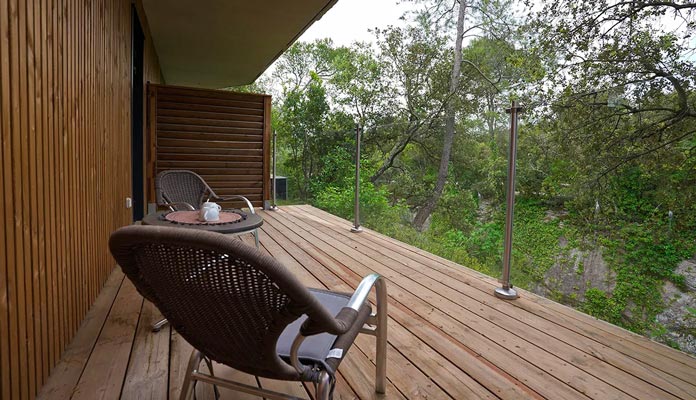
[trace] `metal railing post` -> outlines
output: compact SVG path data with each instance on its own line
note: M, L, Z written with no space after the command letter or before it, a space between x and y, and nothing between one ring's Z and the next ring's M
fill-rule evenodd
M494 294L501 299L511 300L515 299L519 296L510 283L510 273L512 250L512 242L514 211L515 195L515 186L516 164L517 142L518 116L523 109L513 100L511 108L506 111L511 114L510 125L509 158L508 163L508 176L506 192L506 218L504 244L503 263L503 268L501 281L502 287L496 288Z
M356 233L364 231L363 230L360 225L359 207L360 197L359 193L360 183L360 162L361 132L361 128L360 124L356 124L356 141L355 164L355 181L354 204L354 225L351 229L351 231Z
M276 132L274 129L273 134L273 139L272 148L273 152L272 167L273 171L272 188L272 198L273 202L270 208L271 211L277 211L278 209L276 201L277 182L276 181L277 176L276 167Z

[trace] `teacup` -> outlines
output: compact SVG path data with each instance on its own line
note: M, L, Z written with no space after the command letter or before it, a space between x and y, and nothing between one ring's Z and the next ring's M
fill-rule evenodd
M204 202L200 210L200 219L203 221L210 222L219 221L219 214L221 210L221 206L216 203L212 202Z

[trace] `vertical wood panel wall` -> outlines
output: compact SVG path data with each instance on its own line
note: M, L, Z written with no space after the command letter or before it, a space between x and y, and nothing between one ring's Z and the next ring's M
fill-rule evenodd
M1 0L0 5L0 384L0 399L31 399L46 379L72 337L115 264L108 252L107 241L112 230L131 222L131 210L125 209L125 197L130 196L131 179L130 145L131 1L125 0ZM150 80L159 81L159 67L151 44L146 43L146 62Z
M164 170L179 169L191 170L201 175L219 196L244 195L257 207L263 207L263 200L270 200L270 129L271 97L267 95L187 88L159 85L149 85L150 106L149 116L152 144L156 147L155 160L148 163L151 173L149 178ZM238 203L222 204L225 206L242 206ZM149 192L150 201L154 202L154 192Z

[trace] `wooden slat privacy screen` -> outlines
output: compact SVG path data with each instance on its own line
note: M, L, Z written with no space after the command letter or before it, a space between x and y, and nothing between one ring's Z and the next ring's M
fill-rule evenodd
M131 222L131 211L125 208L125 199L131 192L130 128L131 48L131 0L1 0L0 8L0 399L32 399L66 348L115 264L108 251L107 242L112 231ZM159 67L149 36L146 40L146 79L159 81Z
M159 85L150 85L149 93L150 97L150 134L156 148L154 162L150 166L150 183L156 174L164 170L179 169L191 170L201 175L218 195L243 195L250 199L255 207L262 207L264 200L270 200L270 116L271 96L235 92L197 89ZM154 192L150 192L149 202L154 202ZM225 206L240 206L239 203L222 204Z

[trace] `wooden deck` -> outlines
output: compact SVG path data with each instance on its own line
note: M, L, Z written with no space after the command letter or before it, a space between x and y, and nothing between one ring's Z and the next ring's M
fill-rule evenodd
M286 206L278 212L264 212L265 223L261 233L262 249L281 261L308 285L351 292L363 276L374 271L388 278L389 308L388 388L386 397L373 394L374 338L362 336L341 365L335 398L442 399L492 398L601 399L633 398L650 399L696 399L696 359L523 290L518 301L501 301L492 295L496 280L413 247L368 230L359 234L349 233L350 223L310 206ZM39 395L44 399L154 399L177 398L190 346L169 328L153 334L148 328L160 315L149 302L145 303L119 269L114 271L75 338ZM302 385L257 379L217 365L216 373L268 388L289 391L303 397L309 396ZM198 384L198 399L213 397L208 385ZM224 391L221 398L232 399L254 398Z

